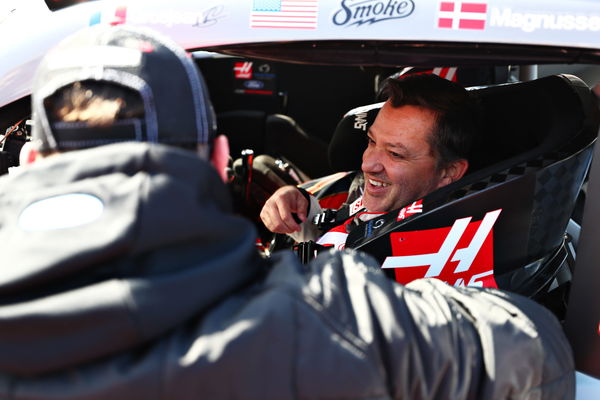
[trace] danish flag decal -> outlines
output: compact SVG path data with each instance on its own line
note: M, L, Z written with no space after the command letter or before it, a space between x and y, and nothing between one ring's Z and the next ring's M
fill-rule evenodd
M455 0L453 1L441 1L438 15L438 28L457 29L484 30L487 16L487 4L484 0L472 1L463 1Z
M498 209L487 213L481 221L471 222L472 217L463 218L455 221L452 227L440 228L420 231L398 232L390 234L393 256L387 257L381 268L395 268L396 280L404 284L416 279L426 277L435 277L455 286L466 286L497 287L493 274L493 227L502 210Z

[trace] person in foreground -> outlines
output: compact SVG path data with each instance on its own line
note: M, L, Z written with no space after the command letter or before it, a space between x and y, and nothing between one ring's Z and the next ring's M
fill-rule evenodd
M79 33L47 55L39 69L32 99L36 120L34 134L38 151L55 154L0 180L0 237L2 265L0 272L0 399L300 399L568 399L574 397L574 369L571 351L559 324L550 312L528 299L494 289L454 288L436 280L417 280L404 287L386 278L371 257L352 251L324 252L309 265L301 265L291 252L280 252L265 260L256 253L253 223L232 214L229 193L214 167L220 156L203 84L180 49L150 32L122 27L95 27ZM114 119L87 119L88 113L59 112L54 94L77 82L114 88L118 78L129 91L138 86L143 114L113 112ZM183 127L195 132L187 139L196 147L213 147L203 155L172 146L139 142L88 146L111 141L175 137L173 129ZM159 75L166 68L181 75L177 91L165 90ZM74 54L86 54L85 65L73 66ZM199 106L194 113L178 113L189 103ZM117 109L127 101L116 99Z
M262 222L271 232L288 234L297 241L317 240L321 244L343 247L345 235L354 224L372 218L376 215L398 209L422 198L435 190L458 180L465 174L469 165L467 156L477 130L479 110L477 102L468 91L458 84L432 74L421 74L386 79L382 93L386 100L366 133L368 137L368 144L362 156L361 172L351 185L360 190L352 190L346 205L351 210L347 213L350 220L332 230L337 233L319 238L322 234L312 223L313 217L322 211L317 200L301 189L292 185L281 187L265 203L260 214ZM342 243L330 242L331 238L338 238Z

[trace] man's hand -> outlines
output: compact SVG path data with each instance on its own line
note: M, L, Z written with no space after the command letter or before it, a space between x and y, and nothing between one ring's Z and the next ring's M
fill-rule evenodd
M270 231L276 233L283 233L287 234L300 231L301 227L296 218L302 223L306 220L307 209L309 205L308 201L298 188L292 185L288 185L280 188L267 200L260 213L261 220Z

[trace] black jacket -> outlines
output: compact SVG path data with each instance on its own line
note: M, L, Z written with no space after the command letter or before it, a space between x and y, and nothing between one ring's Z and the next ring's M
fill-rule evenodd
M450 287L436 280L419 280L403 288L384 277L372 259L353 252L325 253L309 266L300 265L291 253L280 253L265 261L254 250L255 231L248 221L229 214L229 195L210 166L191 153L162 146L132 143L69 153L52 158L0 180L0 399L313 399L540 399L565 399L574 397L574 369L570 349L557 321L548 311L528 300L499 291Z

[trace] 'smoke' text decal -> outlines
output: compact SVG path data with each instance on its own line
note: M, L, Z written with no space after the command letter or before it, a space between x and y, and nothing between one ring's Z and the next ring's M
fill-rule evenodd
M415 5L413 0L342 0L340 6L341 8L334 13L332 20L335 25L340 26L360 26L364 24L372 24L388 20L404 18L407 17L413 13Z

